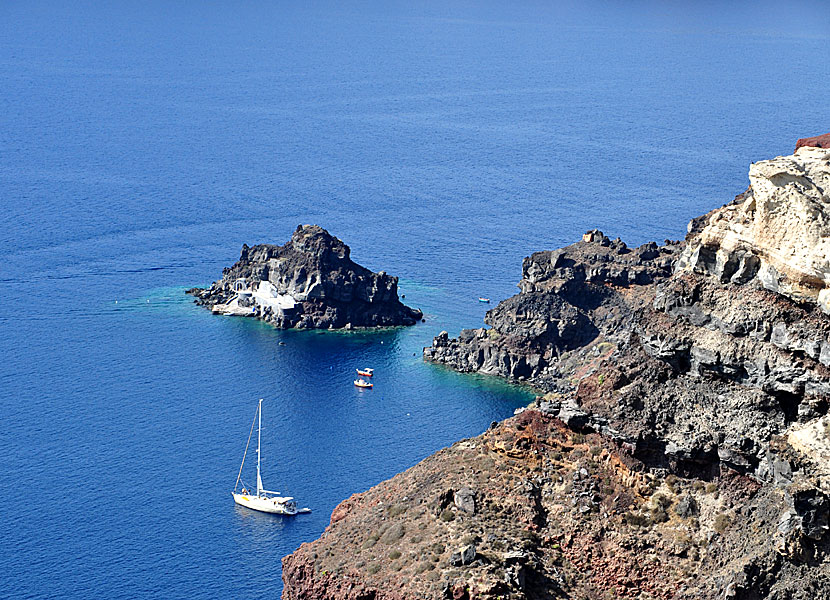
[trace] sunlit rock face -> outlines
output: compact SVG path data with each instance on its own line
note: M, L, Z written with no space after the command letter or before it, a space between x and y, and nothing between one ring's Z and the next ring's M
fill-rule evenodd
M805 145L798 148L794 154L752 164L749 173L750 187L732 203L708 214L700 234L691 238L677 265L678 271L687 270L717 276L722 282L745 283L756 280L765 288L796 300L816 304L826 313L830 313L830 195L830 149Z

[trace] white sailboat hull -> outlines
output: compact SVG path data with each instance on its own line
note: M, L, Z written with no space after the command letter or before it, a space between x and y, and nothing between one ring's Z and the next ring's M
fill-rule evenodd
M257 511L275 514L288 515L311 512L308 508L298 509L296 503L292 497L286 496L280 496L278 492L266 490L263 485L261 474L261 440L262 418L262 399L260 399L256 416L251 428L236 483L231 493L236 504ZM237 493L249 447L254 426L258 422L257 448L256 483L255 493L251 494L243 482L242 493Z
M296 505L292 497L278 497L258 496L250 494L232 493L235 503L250 509L273 514L294 515L298 513Z

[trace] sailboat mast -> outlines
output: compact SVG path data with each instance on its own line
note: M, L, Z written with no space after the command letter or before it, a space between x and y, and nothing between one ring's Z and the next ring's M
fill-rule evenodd
M262 398L259 401L259 414L258 421L259 419L258 432L257 461L257 496L259 496L261 491L261 475L260 471L261 453L260 449L261 447L261 416Z
M237 489L241 480L242 472L249 448L253 430L254 426L257 422L257 417L258 413L255 413L255 418L253 419L246 444L245 452L244 452L243 456L235 486L233 491L236 492Z

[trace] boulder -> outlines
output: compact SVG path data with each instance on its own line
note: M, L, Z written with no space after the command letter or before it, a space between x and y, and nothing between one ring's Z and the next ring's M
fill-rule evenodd
M474 514L476 509L475 492L469 488L462 488L454 493L454 504L460 510L470 514Z
M450 563L453 566L464 566L472 564L476 557L476 546L473 544L469 544L460 548L451 554Z

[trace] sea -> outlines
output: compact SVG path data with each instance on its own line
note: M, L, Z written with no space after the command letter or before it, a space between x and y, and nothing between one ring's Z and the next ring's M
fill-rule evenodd
M612 1L212 1L72 2L3 0L0 4L0 598L278 598L282 590L280 558L322 534L337 503L402 471L443 447L478 434L532 399L534 391L490 377L460 374L422 361L422 349L440 332L482 326L486 311L516 292L523 256L575 242L593 227L633 245L684 237L688 220L728 202L746 188L750 162L792 152L797 138L829 132L830 8L825 2ZM364 333L278 331L254 320L216 316L194 305L185 288L208 285L238 259L242 244L285 243L299 224L319 224L350 245L355 262L399 276L404 302L425 311L424 324ZM291 496L313 512L288 519L236 507L231 496L259 398L263 399L262 468L265 486ZM374 367L374 390L353 387L357 367ZM250 459L242 480L255 481Z

